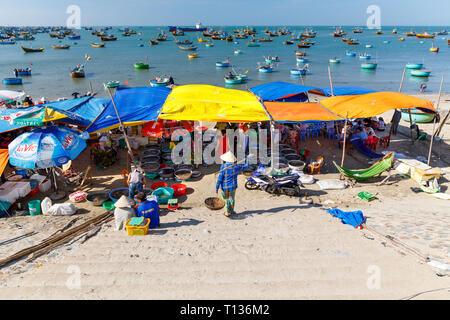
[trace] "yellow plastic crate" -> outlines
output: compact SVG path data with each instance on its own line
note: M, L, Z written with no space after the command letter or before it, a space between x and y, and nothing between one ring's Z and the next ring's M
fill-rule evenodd
M129 223L131 220L131 218L127 221L126 226L127 234L130 235L147 235L149 229L150 219L146 218L144 219L146 222L144 226L130 226Z

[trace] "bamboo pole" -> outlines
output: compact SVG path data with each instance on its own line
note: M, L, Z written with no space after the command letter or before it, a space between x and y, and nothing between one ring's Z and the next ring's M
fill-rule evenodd
M408 109L410 124L410 136L412 143L414 143L412 127L412 121L411 108ZM403 84L406 71L406 66L403 71L402 77L399 89L399 91L397 92L401 93Z
M328 66L328 70L330 85L331 91L331 95L334 96L334 92L332 80L330 66Z
M435 129L436 122L436 118L438 114L439 107L442 90L442 88L444 80L444 75L442 75L439 92L436 108L436 114L434 117L433 122L433 126L431 139L429 149L427 164L429 165L431 160L431 157L433 142L435 135L434 133Z
M344 163L345 155L346 144L347 132L348 112L347 111L344 127L344 136L343 147L341 161L341 165L339 166L343 167ZM342 177L342 174L341 175Z
M133 156L133 153L130 146L126 133L125 127L124 127L119 115L114 99L111 93L111 88L108 87L108 92L112 101L115 111L121 127L123 130L124 139L125 139L127 145L128 151L131 157Z

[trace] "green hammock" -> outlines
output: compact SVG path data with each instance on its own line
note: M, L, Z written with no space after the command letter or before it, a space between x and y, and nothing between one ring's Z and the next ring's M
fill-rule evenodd
M338 165L333 161L334 164L341 173L350 178L357 180L365 180L373 177L382 173L387 170L391 168L392 164L394 158L392 153L388 153L387 155L367 169L356 170L352 170L346 169Z

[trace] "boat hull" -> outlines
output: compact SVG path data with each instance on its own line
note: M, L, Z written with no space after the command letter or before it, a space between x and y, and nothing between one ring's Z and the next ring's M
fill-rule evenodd
M419 111L421 110L415 109L411 109L411 120L416 123L427 123L432 122L435 116L434 114L429 114ZM410 122L409 114L408 110L403 109L401 115L403 120L407 122Z
M422 69L423 65L424 64L418 63L420 64L408 64L407 63L406 68L409 69L415 70Z
M361 68L363 69L367 69L372 70L377 68L377 64L361 64Z
M425 70L411 70L411 75L417 77L428 77L430 75L431 71Z
M134 68L137 69L149 69L149 64L134 64Z
M22 83L22 79L20 78L4 78L3 81L4 84L9 85L21 85Z

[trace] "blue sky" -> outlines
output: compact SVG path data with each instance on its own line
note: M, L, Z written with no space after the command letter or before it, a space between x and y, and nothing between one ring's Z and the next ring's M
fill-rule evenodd
M366 10L369 5L378 5L381 10L381 24L386 26L415 25L429 25L444 26L450 24L450 0L294 0L68 0L14 0L2 0L2 8L8 8L0 11L0 25L64 25L68 16L66 9L70 4L78 5L81 9L81 25L124 25L128 26L137 25L194 25L198 20L205 25L365 25L368 17Z

